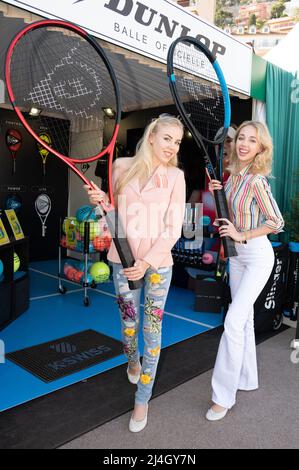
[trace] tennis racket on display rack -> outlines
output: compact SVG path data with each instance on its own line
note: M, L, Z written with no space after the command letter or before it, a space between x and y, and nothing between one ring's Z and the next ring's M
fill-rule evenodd
M36 212L39 217L42 224L42 237L46 237L46 221L49 214L51 210L51 200L47 194L39 194L35 201L35 208Z
M17 154L21 147L22 143L22 136L20 132L16 129L8 129L6 133L6 144L11 154L12 159L13 163L12 173L15 174L16 170L16 160Z
M112 189L112 160L121 117L120 93L115 74L106 54L100 45L82 29L73 24L57 20L44 20L28 25L19 32L10 44L6 58L6 80L8 93L14 109L22 123L28 131L43 148L63 161L88 185L92 188L92 184L76 166L95 161L107 153L108 157L109 187L108 191L110 205L101 204L111 234L123 266L131 268L134 264L134 259L115 207ZM110 108L115 111L114 124L112 118L105 134L109 144L103 149L102 134L104 123L104 108ZM46 129L51 136L51 146L39 137L38 132L34 129ZM142 286L142 280L129 282L130 289L136 289ZM70 131L73 137L71 146L69 140ZM35 117L30 116L35 107Z
M43 179L45 179L46 175L46 166L47 158L49 154L49 151L37 142L37 146L39 154L42 160L42 167ZM42 140L43 140L50 148L52 143L50 135L45 132L43 132L38 134L38 137Z
M216 175L213 165L206 147L210 145L222 147L230 124L231 113L229 93L220 67L216 59L205 45L195 38L186 36L176 39L169 48L167 59L167 72L171 94L184 123L190 131L198 147L202 150L207 170L211 179L221 179L222 175ZM217 214L219 218L230 218L224 189L214 192ZM222 237L225 258L237 255L233 240L229 237ZM224 152L220 147L219 156ZM221 167L220 161L216 166Z

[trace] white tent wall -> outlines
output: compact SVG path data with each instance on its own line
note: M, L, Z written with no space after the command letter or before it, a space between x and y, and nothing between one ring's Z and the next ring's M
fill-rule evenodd
M253 99L252 106L252 120L261 122L266 123L266 103L263 102L255 99Z
M298 22L294 28L291 31L278 45L270 50L263 58L268 61L286 71L293 73L299 71L299 56L297 51L299 40L299 23Z

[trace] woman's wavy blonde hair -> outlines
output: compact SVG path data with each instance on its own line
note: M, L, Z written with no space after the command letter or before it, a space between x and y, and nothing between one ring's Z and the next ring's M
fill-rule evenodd
M235 135L234 140L234 145L227 171L234 175L239 172L239 162L238 157L236 151L236 143L239 135L242 129L247 126L251 126L255 128L257 132L257 142L261 145L262 149L256 156L250 168L250 174L260 174L266 176L271 174L272 164L273 146L272 139L270 135L269 131L266 125L261 122L257 121L244 121L238 128Z
M142 180L148 179L153 172L152 153L152 149L148 138L153 134L157 133L161 126L178 126L182 131L182 136L184 129L182 122L179 119L171 115L163 114L150 122L146 128L142 137L136 147L136 153L134 157L132 157L132 164L120 181L116 181L114 193L115 197L122 192L122 191L131 180L135 178ZM169 167L170 166L178 167L178 160L177 155L168 162Z

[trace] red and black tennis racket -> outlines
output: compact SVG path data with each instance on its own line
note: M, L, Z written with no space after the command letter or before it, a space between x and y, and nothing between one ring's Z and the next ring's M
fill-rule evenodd
M92 183L85 177L75 165L94 161L108 153L109 193L110 205L101 204L119 256L124 267L132 267L135 261L115 207L112 186L112 166L113 154L121 118L121 102L119 89L115 74L106 54L99 44L81 28L67 22L55 20L44 20L29 25L19 32L10 44L6 58L6 80L8 93L14 109L25 128L43 148L63 161L89 186L93 187ZM114 126L112 119L105 130L107 146L103 148L104 108L110 108L115 111ZM51 135L51 146L38 135L43 130ZM142 286L141 281L129 281L129 289L136 289ZM36 111L32 117L33 107Z
M16 159L17 153L20 149L22 144L22 136L20 132L18 130L14 129L8 129L6 133L6 144L11 154L13 165L12 173L15 174L16 170Z

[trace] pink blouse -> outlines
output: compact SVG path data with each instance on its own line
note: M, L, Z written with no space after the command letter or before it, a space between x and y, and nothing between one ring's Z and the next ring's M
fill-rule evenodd
M156 269L173 265L171 250L180 236L184 219L186 190L185 185L185 180L183 171L175 167L166 167L161 164L156 169L143 188L140 188L138 178L131 180L118 197L118 212L123 224L135 260L140 259L144 260ZM118 179L129 169L132 162L131 158L118 158L113 165L113 188ZM121 263L114 244L112 240L107 259L115 263Z

